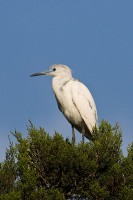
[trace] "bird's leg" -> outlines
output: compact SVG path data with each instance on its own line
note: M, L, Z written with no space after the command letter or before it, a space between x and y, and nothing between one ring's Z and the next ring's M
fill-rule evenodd
M75 133L73 125L72 126L72 144L75 144Z
M84 144L84 134L82 132L82 141Z
M83 120L82 123L82 132L81 130L82 136L82 141L84 144L85 140L85 130Z
M83 126L82 130L81 134L82 132L82 141L84 144L85 136L85 130Z

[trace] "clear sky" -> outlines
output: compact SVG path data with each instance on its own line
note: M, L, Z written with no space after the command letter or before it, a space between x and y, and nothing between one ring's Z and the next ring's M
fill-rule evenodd
M22 0L1 0L0 3L0 94L0 160L3 160L5 150L9 143L8 138L8 134L13 139L9 132L16 130L22 132L24 137L27 135L26 126L30 118L36 127L42 126L52 135L55 130L63 134L64 137L71 136L71 127L65 118L58 110L51 87L51 77L41 77L29 78L30 74L48 69L51 64L60 63L68 65L73 71L73 76L85 83L92 93L96 103L99 117L99 122L103 119L107 120L112 124L119 122L121 126L123 134L123 144L122 148L125 155L127 146L133 141L133 46L133 0L116 0L109 1L105 0L98 1L84 0ZM77 140L81 141L81 135L77 132Z

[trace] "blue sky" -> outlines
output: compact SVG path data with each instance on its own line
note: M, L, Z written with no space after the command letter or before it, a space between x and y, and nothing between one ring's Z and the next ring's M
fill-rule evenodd
M51 77L43 77L29 78L29 75L35 72L43 71L53 64L60 63L68 65L73 71L73 76L85 83L92 93L96 103L98 112L99 122L103 119L107 120L112 124L119 122L121 126L123 134L123 143L122 148L125 155L127 146L133 141L133 43L133 1L115 0L109 1L103 0L99 1L81 0L43 0L35 1L36 0L23 1L17 0L9 1L0 0L0 89L1 93L0 102L0 160L4 159L5 150L9 145L8 134L13 139L9 132L16 129L23 133L24 138L27 134L26 128L29 118L37 127L41 126L52 135L55 130L63 134L64 137L71 136L71 127L65 118L58 110L51 87ZM81 136L77 131L77 140L81 141Z

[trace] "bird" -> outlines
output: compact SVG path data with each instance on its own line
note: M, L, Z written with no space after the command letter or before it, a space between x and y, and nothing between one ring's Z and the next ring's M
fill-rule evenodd
M41 75L52 76L52 87L57 103L59 110L63 113L65 117L71 125L72 129L72 144L75 144L75 129L82 134L82 141L84 144L84 136L88 139L93 141L93 128L97 126L98 122L98 118L96 106L95 102L91 93L87 87L81 82L77 79L72 76L72 70L67 66L63 64L54 64L46 71L44 71L30 75L30 77L39 76Z

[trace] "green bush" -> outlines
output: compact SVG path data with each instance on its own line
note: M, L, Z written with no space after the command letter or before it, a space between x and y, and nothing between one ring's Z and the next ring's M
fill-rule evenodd
M4 162L0 163L0 199L5 200L9 199L14 200L24 199L29 200L56 200L70 199L74 196L78 196L78 198L86 197L90 200L113 200L122 200L123 198L128 200L132 199L133 193L133 145L132 143L128 149L128 153L127 158L123 156L121 148L122 140L122 135L120 127L116 124L113 128L107 121L102 121L98 129L94 130L94 142L89 141L83 144L82 142L74 145L67 139L66 140L59 134L56 132L52 138L43 128L37 129L31 124L28 128L28 136L24 139L21 134L17 132L13 133L17 140L15 145L10 141L9 149L6 152L6 156Z

